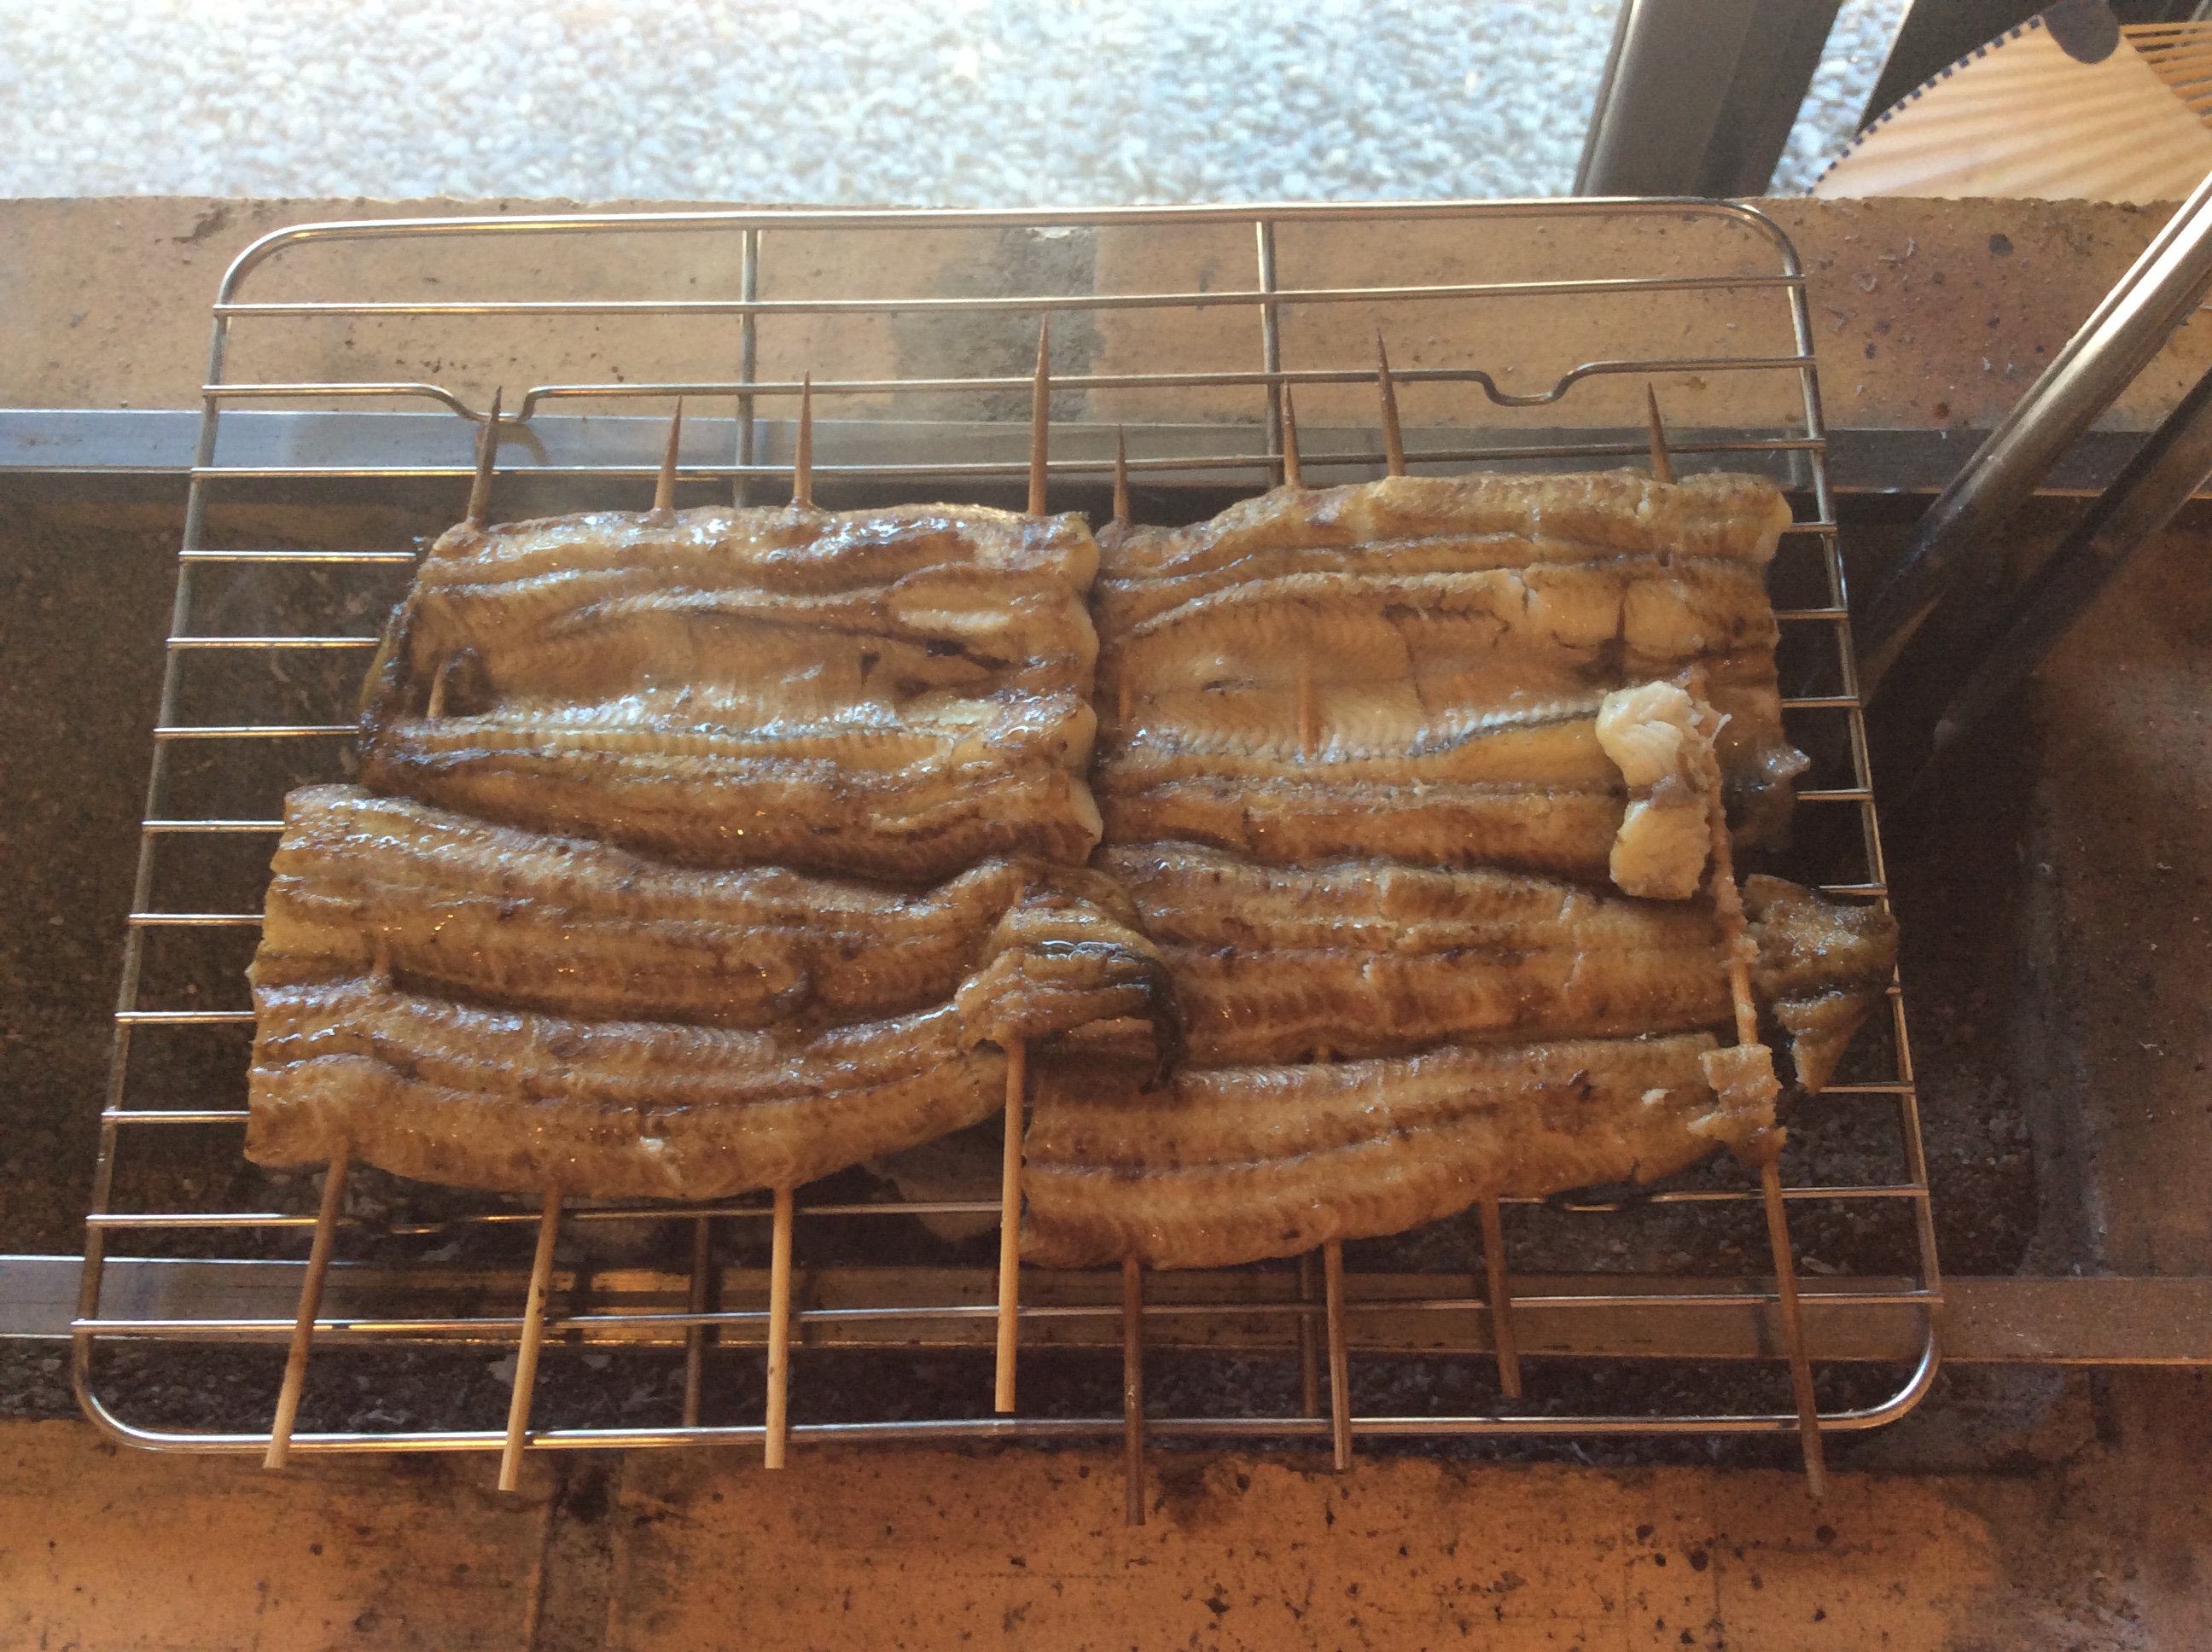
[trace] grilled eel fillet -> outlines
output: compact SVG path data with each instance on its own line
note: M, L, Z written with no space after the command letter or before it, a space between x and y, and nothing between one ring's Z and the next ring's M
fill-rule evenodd
M1778 490L1758 477L1701 477L1669 485L1626 471L1550 477L1403 477L1333 490L1279 489L1187 530L1119 530L1104 539L1094 603L1101 638L1097 698L1103 731L1093 782L1109 841L1198 840L1281 864L1374 853L1437 865L1501 864L1601 879L1626 804L1619 774L1596 742L1594 720L1607 690L1698 669L1707 700L1728 718L1719 750L1738 834L1765 841L1781 831L1804 759L1784 738L1773 657L1776 627L1760 572L1790 513Z
M1365 859L1299 871L1271 866L1196 845L1102 847L1092 864L1128 892L1166 965L1188 1026L1190 1059L1204 1066L1296 1061L1322 1046L1350 1057L1393 1055L1447 1041L1551 1039L1679 1032L1727 1024L1733 1009L1711 903L1633 899L1607 890L1493 870L1445 872ZM1845 1042L1890 982L1895 956L1895 922L1880 908L1836 904L1778 878L1753 876L1743 888L1757 951L1753 989L1791 1036L1799 1081L1814 1089L1826 1082Z
M1698 1058L1718 1047L1710 1034L1443 1048L1410 1057L1336 1063L1181 1069L1169 1087L1148 1096L1109 1064L1045 1063L1025 1139L1024 1260L1049 1267L1091 1267L1133 1256L1152 1268L1219 1266L1303 1253L1327 1241L1394 1234L1460 1212L1486 1195L1525 1195L1620 1180L1650 1181L1689 1165L1722 1145L1747 1143L1772 1121L1764 1107L1729 1111L1705 1080Z
M911 891L769 869L709 872L659 865L605 844L545 838L347 787L323 786L291 794L252 970L258 1034L250 1082L249 1156L265 1163L312 1163L347 1140L356 1156L404 1175L505 1190L555 1186L594 1196L703 1196L801 1181L973 1122L1000 1104L999 1056L980 1047L1073 1036L1085 1052L1170 1062L1180 1055L1180 1029L1164 969L1125 896L1098 873L1031 860L990 861L939 887Z
M405 795L532 831L599 838L690 866L776 865L924 882L1000 853L1079 862L1100 832L1085 777L1096 728L1088 700L1097 641L1083 598L1096 573L1097 547L1079 518L1032 519L990 509L911 507L847 514L794 508L588 514L448 532L434 544L387 630L363 693L362 777L372 791Z
M256 987L257 1037L251 1080L247 1156L263 1164L317 1163L348 1143L355 1157L424 1181L514 1193L558 1189L601 1198L712 1199L763 1187L792 1187L866 1157L896 1151L980 1121L1003 1105L1004 1054L969 1039L965 1018L953 1005L789 1041L774 1033L659 1023L591 1021L533 1012L479 1008L408 993L371 976Z

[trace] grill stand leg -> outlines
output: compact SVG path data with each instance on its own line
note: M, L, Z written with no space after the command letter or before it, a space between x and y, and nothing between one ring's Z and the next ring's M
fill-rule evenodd
M554 1253L562 1215L562 1194L556 1190L549 1190L544 1197L525 1309L506 1435L499 1473L498 1489L505 1492L517 1490L533 1397Z
M287 1461L291 1436L303 1390L304 1380L349 1169L349 1145L341 1141L329 1162L315 1230L264 1466L270 1470L282 1468Z

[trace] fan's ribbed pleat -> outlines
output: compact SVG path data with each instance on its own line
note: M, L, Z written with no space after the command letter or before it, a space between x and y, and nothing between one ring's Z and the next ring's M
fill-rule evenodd
M1869 130L1814 187L1820 197L1883 195L2021 197L2146 202L2185 197L2212 167L2212 132L2129 41L2101 63L2086 65L2068 56L2038 23L2030 23L1958 64L1917 90ZM2212 82L2212 64L2202 77Z

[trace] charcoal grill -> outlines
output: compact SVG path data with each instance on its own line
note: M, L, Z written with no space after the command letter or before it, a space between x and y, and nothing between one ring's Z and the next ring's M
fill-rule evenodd
M1385 454L1371 411L1373 324L1389 333L1413 469L1570 468L1642 460L1644 385L1667 402L1678 466L1764 471L1800 501L1773 570L1792 738L1819 761L1800 799L1806 853L1831 896L1881 903L1887 892L1853 658L1803 272L1784 234L1753 208L1710 202L1577 200L1019 213L726 212L306 224L268 235L239 257L217 293L74 1335L74 1376L83 1408L114 1439L162 1451L260 1453L270 1434L149 1422L99 1355L127 1345L155 1368L211 1344L284 1343L293 1320L256 1293L107 1291L181 1249L204 1280L306 1239L312 1209L136 1200L118 1168L185 1127L244 1132L244 1087L167 1093L169 1053L252 1020L240 979L232 1004L182 1003L163 983L161 945L258 924L257 890L192 874L216 851L273 847L283 783L343 778L354 725L338 681L368 661L376 618L361 592L402 580L417 552L346 543L218 544L209 507L270 486L459 494L485 415L489 373L347 375L348 361L490 361L520 403L497 428L495 513L642 502L670 401L687 397L682 499L781 496L802 367L817 373L816 488L827 502L1011 494L1027 471L1028 373L957 339L1033 338L1044 315L1060 342L1049 464L1054 508L1102 502L1119 427L1142 509L1196 513L1281 479L1280 391L1296 386L1305 477L1322 484L1380 475ZM1312 1443L1339 1436L1790 1434L1796 1412L1513 1406L1452 1415L1324 1405L1351 1363L1443 1351L1582 1362L1776 1357L1778 1282L1746 1252L1616 1267L1512 1266L1516 1236L1569 1223L1586 1257L1629 1253L1625 1224L1670 1210L1696 1235L1759 1203L1757 1186L1710 1177L1647 1194L1504 1202L1477 1267L1458 1273L1352 1263L1329 1293L1307 1266L1152 1276L1143 1338L1209 1358L1297 1362L1296 1400L1142 1419L1150 1437ZM706 1422L720 1350L758 1348L768 1336L765 1276L724 1260L725 1240L768 1224L766 1197L700 1206L570 1206L569 1225L689 1224L690 1267L556 1268L543 1326L550 1360L639 1346L685 1354L664 1421L532 1429L532 1449L762 1442L763 1421ZM1874 1429L1909 1412L1935 1379L1942 1294L1901 993L1894 987L1849 1071L1798 1114L1855 1109L1885 1135L1894 1175L1840 1181L1797 1163L1782 1196L1790 1213L1851 1205L1896 1213L1910 1266L1805 1280L1803 1329L1826 1387L1842 1359L1896 1361L1887 1391L1820 1409L1822 1431ZM341 1220L314 1358L429 1345L514 1345L524 1325L522 1277L461 1257L467 1240L544 1219L495 1196L452 1195L392 1223ZM855 1266L816 1254L825 1224L1001 1215L997 1200L858 1200L799 1193L793 1339L815 1351L988 1347L994 1309L988 1267ZM996 1416L979 1376L972 1415L798 1422L798 1443L1121 1437L1122 1413ZM1104 1274L1030 1277L1018 1322L1024 1349L1124 1349L1120 1280ZM231 629L215 580L308 573L321 613L284 630ZM499 1450L501 1429L301 1430L295 1451ZM1547 268L1547 235L1566 218L1605 220L1613 260L1599 272ZM634 335L622 372L578 381L557 371L583 328ZM317 377L263 366L305 356L330 365ZM380 1259L349 1257L374 1227Z

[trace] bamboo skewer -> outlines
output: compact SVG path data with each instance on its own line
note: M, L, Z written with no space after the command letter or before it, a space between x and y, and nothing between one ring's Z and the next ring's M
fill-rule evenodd
M1319 1343L1312 1315L1302 1312L1297 1318L1300 1375L1301 1414L1311 1418L1320 1414ZM1297 1296L1303 1304L1315 1302L1314 1254L1309 1251L1297 1258Z
M1825 1453L1796 1276L1779 1174L1779 1145L1768 1150L1761 1163L1761 1183L1767 1230L1776 1273L1778 1303L1783 1321L1808 1489L1814 1500L1823 1497L1826 1491Z
M799 509L812 509L814 505L812 480L813 451L811 371L803 376L794 447L793 507Z
M791 1292L794 1192L787 1187L775 1189L772 1224L763 1466L770 1470L785 1467L787 1436Z
M1791 1377L1808 1487L1814 1499L1824 1496L1826 1485L1825 1455L1779 1174L1780 1136L1775 1131L1760 1144L1760 1175L1765 1220L1776 1279L1778 1303ZM1758 1043L1757 1013L1749 980L1743 913L1732 872L1725 821L1720 800L1717 763L1708 778L1712 797L1716 902L1729 962L1729 973L1740 1045Z
M549 1294L553 1257L562 1216L562 1199L558 1190L548 1190L544 1196L525 1309L506 1434L498 1478L498 1490L507 1492L518 1489L521 1461L526 1444Z
M997 1413L1012 1413L1016 1408L1016 1367L1018 1349L1022 1146L1027 1065L1025 1042L1015 1037L1006 1046L1006 1082L1001 1185L1001 1230L999 1269L994 1405ZM1050 387L1048 317L1040 323L1032 400L1027 514L1041 518L1046 512L1048 457Z
M795 1210L794 1189L787 1187L772 1189L771 1247L764 1402L763 1467L780 1470L786 1466L787 1450L791 1292ZM793 459L793 508L812 509L812 449L811 371L803 374Z
M1301 760L1309 762L1317 755L1320 745L1319 719L1310 654L1302 651L1296 664L1296 688L1297 732ZM1285 386L1283 406L1284 455L1286 486L1302 486L1302 478L1297 453L1294 411Z
M342 1139L336 1145L328 1163L297 1315L264 1466L271 1471L285 1466L303 1390L306 1370L326 1278L350 1160L350 1143ZM389 943L380 935L374 945L370 977L380 991L390 991L392 978ZM438 716L444 683L443 670L434 681L429 715Z
M484 523L495 461L501 412L502 389L495 387L484 425L478 434L477 468L471 484L464 525L471 529L481 529Z
M713 1262L712 1218L701 1217L695 1219L691 1263L686 1311L695 1315L708 1312ZM688 1429L699 1425L708 1327L695 1323L686 1328L682 1424Z
M996 1327L994 1410L1000 1414L1014 1412L1018 1297L1019 1235L1024 1100L1026 1085L1026 1046L1017 1037L1006 1048L1005 1139L1002 1161L1002 1211Z
M1324 1314L1329 1375L1329 1408L1334 1467L1340 1473L1349 1468L1351 1450L1347 1349L1346 1336L1341 1241L1331 1239L1323 1243ZM1319 748L1319 722L1310 656L1302 651L1297 663L1297 684L1298 736L1302 761L1311 761ZM1330 1062L1334 1054L1328 1045L1317 1045L1312 1057L1316 1065ZM1286 403L1285 428L1287 434L1295 420ZM1386 410L1389 407L1386 363L1383 368ZM1395 427L1395 413L1387 413L1386 421ZM1291 446L1285 442L1286 469Z
M678 396L666 438L651 513L656 524L665 525L674 520L674 495L683 416L683 397Z
M1385 450L1387 475L1401 477L1407 473L1395 392L1382 331L1378 326L1376 334L1377 354L1377 375L1382 438Z
M1760 1177L1777 1292L1809 1491L1816 1499L1825 1495L1825 1455L1778 1170L1779 1132L1770 1132L1760 1145ZM1710 883L1727 969L1738 1045L1759 1044L1757 1006L1749 975L1753 948L1747 935L1745 914L1735 878L1718 761L1711 742L1720 726L1708 710L1701 758L1701 779L1708 798L1708 823L1712 870ZM1646 384L1654 477L1665 482L1672 479L1671 457L1656 396Z
M1478 1201L1487 1281L1488 1304L1501 1389L1505 1399L1522 1400L1523 1392L1511 1307L1500 1203L1496 1196L1488 1196Z
M1329 1406L1334 1467L1340 1473L1349 1468L1351 1458L1350 1397L1341 1240L1329 1239L1322 1246L1324 1284L1324 1313L1329 1376ZM1312 1059L1316 1065L1332 1061L1334 1052L1327 1045L1317 1045Z
M557 1239L562 1203L559 1190L546 1191L525 1309L498 1484L501 1491L516 1490L532 1402L555 1244ZM496 388L478 445L478 460L468 504L466 525L480 529L486 516L498 442L503 392ZM672 420L658 480L653 513L657 519L672 519L675 472L680 439L683 400L679 398ZM306 1339L312 1336L313 1314L302 1294L304 1328L295 1326L294 1360L304 1367ZM694 1356L687 1348L686 1422L696 1421L696 1381L690 1370ZM433 718L442 713L447 680L442 669L434 679L428 713ZM325 1186L325 1207L331 1209L334 1186L342 1186L343 1157L333 1156L333 1175ZM298 1401L296 1390L290 1394L290 1412L280 1394L280 1425L286 1439ZM309 1286L319 1303L321 1279L314 1254L311 1254ZM283 1442L272 1436L270 1456L271 1467L283 1461ZM326 1266L328 1245L319 1219L316 1247ZM388 974L388 957L380 949L378 973ZM287 1388L295 1388L288 1362Z
M1125 1486L1125 1523L1133 1527L1146 1524L1145 1426L1143 1407L1143 1279L1141 1262L1135 1255L1124 1256L1121 1271L1123 1328Z
M1117 426L1111 510L1111 521L1127 526L1132 521L1125 429Z
M1650 453L1650 467L1654 480L1662 483L1673 483L1675 479L1671 455L1655 392L1647 382L1647 413Z
M1040 322L1036 358L1033 382L1028 498L1025 513L1040 518L1047 513L1047 481L1050 386L1048 317Z
M787 1452L791 1295L795 1210L794 1189L787 1187L772 1189L771 1240L764 1402L763 1467L779 1470L786 1467ZM793 508L813 509L811 371L803 374L793 457ZM669 460L664 465L664 477L670 476L676 435L672 430Z
M1348 1410L1342 1373L1341 1245L1333 1240L1324 1245L1324 1267L1328 1278L1327 1324L1331 1375L1330 1403L1336 1467L1346 1468L1349 1460ZM1310 762L1319 751L1319 719L1310 656L1301 653L1296 672L1297 736L1302 760ZM1318 1359L1311 1317L1302 1314L1298 1324L1303 1408L1310 1416L1318 1407ZM1282 387L1281 410L1285 487L1303 487L1294 404L1288 385ZM1308 1301L1312 1297L1310 1255L1300 1258L1300 1296ZM1316 1061L1328 1061L1330 1053L1325 1047L1316 1049Z
M1348 1470L1351 1463L1352 1436L1341 1241L1330 1240L1323 1247L1326 1327L1328 1355L1330 1413L1333 1465L1339 1473Z
M304 1380L343 1199L349 1158L349 1144L340 1142L330 1159L282 1386L264 1467L272 1470L284 1467L304 1385Z
M1127 472L1125 432L1117 426L1110 526L1117 525L1126 530L1132 523ZM1133 689L1131 678L1125 670L1117 674L1115 726L1117 734L1125 738L1133 711Z

